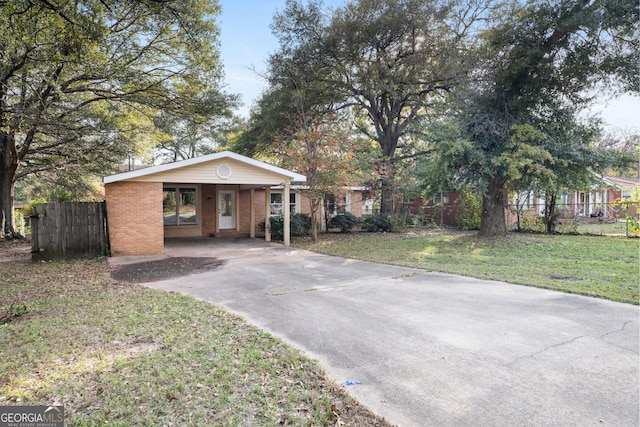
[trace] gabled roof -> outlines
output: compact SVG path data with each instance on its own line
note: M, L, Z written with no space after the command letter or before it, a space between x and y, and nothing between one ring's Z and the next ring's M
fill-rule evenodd
M218 160L230 159L258 169L264 171L274 173L288 178L292 181L299 182L306 182L306 176L281 168L229 151L223 151L221 152L189 159L161 165L153 166L138 170L107 176L102 179L105 184L138 178L147 176L197 165L207 162Z
M609 185L617 187L624 190L631 190L640 187L640 179L627 177L616 177L606 176L602 179Z

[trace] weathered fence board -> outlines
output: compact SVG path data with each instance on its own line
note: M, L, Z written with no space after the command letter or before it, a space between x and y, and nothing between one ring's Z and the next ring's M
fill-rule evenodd
M109 247L107 229L106 206L104 202L77 202L73 203L48 203L35 206L35 213L31 216L32 232L32 260L66 259L73 258L92 258L108 255Z

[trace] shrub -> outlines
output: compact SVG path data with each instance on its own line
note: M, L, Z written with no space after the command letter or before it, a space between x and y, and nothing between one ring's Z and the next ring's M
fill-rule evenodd
M311 228L312 223L311 219L309 215L299 213L291 214L290 228L291 226L291 235L298 236L309 235Z
M396 214L390 216L389 219L391 223L391 231L394 232L401 232L407 229L407 216L404 214Z
M468 190L461 194L457 202L459 206L458 217L458 225L461 230L475 230L480 228L482 207L482 201L480 196L476 190Z
M525 216L522 220L522 230L526 231L538 233L546 233L546 228L543 217L536 215L532 216Z
M375 215L367 218L364 221L363 229L369 232L388 231L392 231L392 223L388 215L381 213Z
M424 213L420 213L418 214L413 216L411 219L413 226L420 227L433 227L437 226L437 224L434 219L433 216L428 215Z
M351 231L354 227L362 224L361 220L349 212L345 212L332 217L328 224L330 228L339 228L342 232L346 232Z
M308 235L311 228L311 219L308 215L296 213L291 215L290 220L290 232L292 236L299 236ZM271 235L273 239L279 240L283 239L284 233L284 216L270 216L271 231ZM265 223L263 220L259 225L261 231L265 231Z
M557 231L561 234L570 234L574 235L578 234L578 227L580 223L579 219L580 218L576 216L571 220L559 223L557 227Z

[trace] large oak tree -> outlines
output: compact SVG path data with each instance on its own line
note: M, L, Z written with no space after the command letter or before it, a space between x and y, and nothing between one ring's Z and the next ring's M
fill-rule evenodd
M444 146L449 159L446 163L456 170L456 179L466 179L481 183L484 192L480 234L487 236L506 234L505 208L509 191L516 188L519 180L543 179L552 193L560 187L578 179L586 180L591 172L606 166L611 157L592 147L598 132L598 123L579 120L579 113L593 103L599 91L606 89L638 92L637 60L638 56L638 10L634 1L582 0L532 0L528 2L513 2L507 5L495 16L495 23L481 33L483 58L465 89L458 92L459 108L458 122L468 143L460 143L456 149Z
M382 212L391 213L393 206L394 163L405 138L414 130L414 126L432 106L444 102L448 93L464 76L469 61L464 59L467 53L466 38L470 29L485 7L482 2L472 2L459 6L450 1L398 0L354 0L335 10L327 9L320 2L312 1L305 5L294 0L289 0L285 9L274 18L273 28L280 41L280 50L272 55L270 62L270 79L277 79L294 68L298 74L306 72L313 77L307 90L315 92L313 98L318 105L330 110L348 110L359 118L356 122L358 129L376 143L380 147L382 180Z
M16 237L12 207L14 187L17 180L42 171L60 173L73 168L75 172L102 174L110 171L128 153L135 152L137 145L153 142L155 129L153 119L161 111L183 117L191 111L217 115L225 110L229 100L220 90L222 74L217 47L218 31L214 20L220 10L215 0L15 0L0 3L0 236Z

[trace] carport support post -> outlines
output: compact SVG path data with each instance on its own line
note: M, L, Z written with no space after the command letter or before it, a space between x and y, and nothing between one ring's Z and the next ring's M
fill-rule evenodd
M284 185L283 206L284 210L283 231L284 246L290 246L290 184L286 181Z
M251 188L253 189L250 189L250 238L255 238L255 189Z
M270 196L271 192L269 186L266 186L265 189L265 241L270 242L271 240L270 217L270 201L271 197Z

